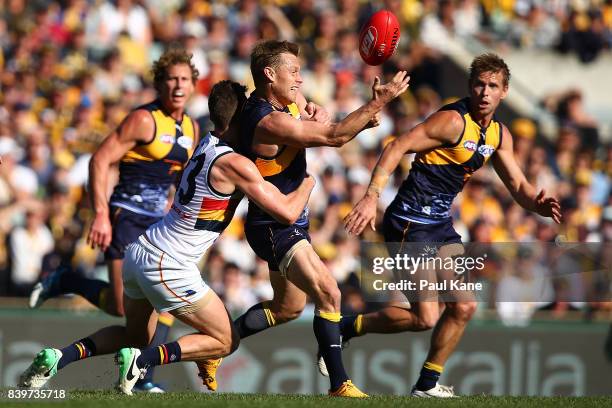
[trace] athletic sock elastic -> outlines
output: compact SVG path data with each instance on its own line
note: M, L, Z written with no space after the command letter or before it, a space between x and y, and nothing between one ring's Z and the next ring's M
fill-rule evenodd
M145 368L166 364L175 363L181 361L181 351L180 346L176 340L175 342L167 343L156 346L151 346L145 349L141 350L141 354L136 361L138 367Z
M275 319L269 307L270 302L266 301L257 304L253 306L246 312L235 320L234 324L241 338L242 339L267 329L276 325Z
M86 337L73 343L66 347L61 349L62 355L58 363L58 369L61 369L72 362L94 356L96 353L96 347L94 343L90 338Z
M422 391L426 391L435 387L443 370L443 366L439 365L429 362L425 362L420 372L419 378L415 386L418 390Z
M363 315L359 314L355 316L342 316L340 323L340 329L342 336L342 341L347 341L354 337L362 335L362 325Z
M152 340L151 341L150 346L158 346L164 344L167 340L169 332L174 322L174 318L170 316L166 315L160 315L158 318L156 329ZM150 382L153 382L154 368L152 365L147 371L145 376L137 381L136 386Z
M339 323L341 318L340 313L330 313L315 311L315 316L313 322L313 328L319 347L319 351L325 362L329 373L331 390L335 390L348 380L348 376L343 365L342 358L340 327Z

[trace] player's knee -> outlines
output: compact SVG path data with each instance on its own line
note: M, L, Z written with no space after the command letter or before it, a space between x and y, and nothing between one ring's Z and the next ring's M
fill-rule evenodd
M431 314L429 314L424 316L417 321L417 330L424 331L430 330L434 328L437 323L439 319L439 317L435 315Z
M339 307L341 298L341 293L339 289L336 281L330 276L322 279L319 286L319 293L321 304L326 308L331 308L335 310Z
M219 339L221 344L219 354L222 356L226 356L234 352L238 348L240 341L240 337L236 330L232 329L231 331L225 334Z
M465 321L469 321L472 317L476 311L477 307L477 302L473 301L468 301L466 302L458 302L453 304L449 308L454 317L458 320Z

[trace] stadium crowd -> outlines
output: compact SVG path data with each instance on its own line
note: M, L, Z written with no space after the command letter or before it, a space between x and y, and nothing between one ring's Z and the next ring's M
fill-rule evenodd
M0 158L0 296L26 296L41 275L67 265L87 275L95 274L99 255L84 244L91 215L86 187L90 153L133 107L154 99L149 67L168 44L179 43L191 52L200 75L188 112L207 127L207 94L217 81L230 78L252 87L249 69L249 52L257 40L279 38L298 42L302 46L304 96L325 107L333 118L340 119L367 100L374 76L406 68L412 76L410 91L385 110L379 127L365 131L342 149L314 148L307 150L308 170L319 181L310 201L313 246L342 286L344 311L360 312L369 307L357 281L359 239L344 233L342 219L363 194L382 147L390 139L416 125L443 104L462 95L440 95L446 36L474 36L495 47L511 46L553 48L574 52L586 63L612 44L612 1L501 1L491 0L362 2L355 0L206 1L202 0L78 0L48 1L0 0ZM521 117L507 124L514 137L515 155L530 181L563 200L564 222L561 227L523 210L512 199L491 168L485 167L470 181L454 205L455 226L466 242L553 242L560 235L570 242L612 242L612 200L611 196L612 146L601 143L597 122L584 111L581 91L573 90L547 99L546 106L558 115L559 132L553 141L543 138L535 121ZM244 202L227 231L205 260L206 280L223 298L231 312L240 313L259 300L272 297L265 263L254 258L243 236ZM365 66L358 55L358 29L375 8L385 6L401 19L403 40L396 56L382 67ZM381 214L410 168L411 157L407 157L381 196ZM605 275L597 284L602 301L610 298L610 283ZM572 304L553 301L551 306L560 317ZM368 230L362 239L380 242L379 233ZM609 303L592 301L589 309L610 309ZM506 274L488 276L495 281L514 276L512 269ZM517 281L530 281L531 277L520 276Z

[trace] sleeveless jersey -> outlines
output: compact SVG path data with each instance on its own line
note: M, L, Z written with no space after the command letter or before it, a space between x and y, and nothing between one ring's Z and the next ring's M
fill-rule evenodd
M185 260L197 262L205 252L213 243L230 222L243 194L238 192L230 195L217 192L210 183L210 171L216 160L225 155L233 152L232 148L222 142L216 137L208 133L202 140L186 167L181 182L170 211L157 223L149 227L145 233L148 240L160 249L179 261Z
M391 216L418 223L433 224L445 221L450 218L450 208L455 197L463 188L474 172L485 164L501 143L502 137L502 124L493 117L487 128L481 128L479 124L473 120L469 112L469 98L465 98L459 101L442 107L440 111L454 110L460 114L464 121L464 130L455 144L445 146L417 154L407 178L401 185L395 198L390 207Z
M186 113L180 122L165 113L160 102L156 101L137 108L147 110L153 117L155 124L155 132L152 141L148 143L139 143L122 158L119 164L119 182L115 187L110 200L111 205L123 208L136 213L149 216L160 217L164 215L167 204L169 189L176 179L176 174L181 171L193 151L195 136L195 127L192 120Z
M306 164L305 149L291 146L281 146L277 154L271 157L267 157L259 155L253 151L252 146L256 127L260 120L276 110L269 102L259 97L251 95L245 104L240 117L240 139L238 152L254 162L264 179L277 187L283 194L287 194L297 189L304 179L306 174ZM257 205L250 201L246 223L252 225L260 225L278 223L275 219L257 206ZM301 119L298 106L294 103L284 108L283 111L297 119ZM303 228L308 228L308 208L306 207L295 224Z

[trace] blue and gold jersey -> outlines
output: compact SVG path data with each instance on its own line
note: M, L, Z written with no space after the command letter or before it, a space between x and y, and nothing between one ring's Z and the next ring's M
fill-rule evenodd
M260 120L275 110L269 102L256 96L251 96L245 104L240 117L240 140L238 152L253 161L265 180L275 185L283 194L287 194L297 189L304 179L306 174L306 166L305 149L289 146L281 146L277 154L272 157L260 156L253 151L252 146L256 127ZM276 220L250 201L246 224L258 225L276 223ZM297 119L301 118L297 104L291 104L282 111ZM304 228L308 226L308 212L307 207L295 224Z
M475 171L482 167L501 144L502 136L502 124L493 117L487 128L481 128L479 124L473 120L469 112L469 98L465 98L454 103L442 107L440 111L454 110L460 114L464 121L464 130L455 144L441 147L417 154L407 179L402 183L394 200L390 206L390 214L395 217L419 223L432 224L448 220L450 216L450 208L455 197L459 193Z
M195 126L192 120L187 114L183 114L182 120L178 121L166 114L160 102L156 101L137 108L147 110L153 117L155 124L154 138L149 142L137 144L134 148L126 153L119 163L119 182L115 187L110 201L111 205L127 209L133 212L150 216L163 216L167 205L169 189L176 177L193 152L195 137Z

